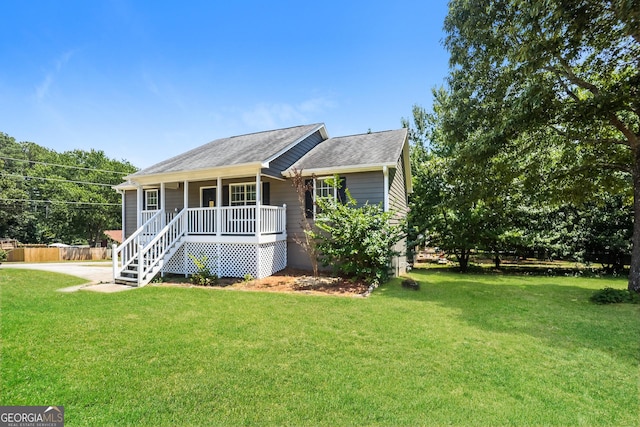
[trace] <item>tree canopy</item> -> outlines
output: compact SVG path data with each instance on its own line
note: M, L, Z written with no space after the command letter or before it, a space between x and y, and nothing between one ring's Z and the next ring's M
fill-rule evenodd
M30 142L19 142L4 133L0 133L0 207L0 237L14 238L24 243L48 243L56 241L79 244L93 244L101 240L104 230L121 228L121 198L111 187L122 182L122 177L137 170L130 163L107 158L104 152L93 150L88 151L76 150L59 153Z
M604 192L610 195L634 195L634 236L629 288L640 292L640 2L624 0L607 1L595 0L498 0L490 2L478 0L452 0L445 22L445 45L451 55L446 107L440 117L439 131L448 143L448 149L455 151L458 164L503 164L516 175L522 173L522 186L535 191L540 197L584 201Z

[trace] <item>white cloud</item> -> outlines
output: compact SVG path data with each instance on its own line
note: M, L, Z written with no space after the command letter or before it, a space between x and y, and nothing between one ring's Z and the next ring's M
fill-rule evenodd
M336 107L336 103L325 97L315 97L294 105L287 103L277 103L273 104L261 103L241 113L242 120L244 124L250 127L261 130L293 125L304 124L315 120L310 118L319 114Z
M49 95L49 90L54 78L53 73L48 73L40 84L36 86L35 94L37 102L41 102Z
M323 112L327 110L335 108L338 105L333 101L326 97L317 97L305 101L300 104L300 110L304 112L311 113Z
M49 70L40 84L36 85L35 92L36 101L40 103L46 100L49 94L50 89L56 78L60 73L63 68L69 61L76 51L73 50L69 50L58 57L54 62L53 69Z

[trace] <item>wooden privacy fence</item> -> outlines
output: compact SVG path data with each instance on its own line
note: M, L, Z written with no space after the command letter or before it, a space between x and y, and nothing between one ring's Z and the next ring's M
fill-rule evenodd
M109 259L111 255L111 249L105 248L77 248L73 247L63 248L34 248L25 247L12 250L8 252L7 262L46 262L70 260L98 260Z

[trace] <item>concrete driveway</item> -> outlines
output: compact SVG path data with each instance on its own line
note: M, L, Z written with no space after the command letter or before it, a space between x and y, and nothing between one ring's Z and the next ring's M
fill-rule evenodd
M130 286L121 285L113 283L113 277L112 264L109 262L75 262L53 263L9 263L5 262L0 265L0 268L12 268L48 271L67 274L87 279L88 283L81 285L61 289L58 291L67 292L72 292L81 289L109 293L132 289Z

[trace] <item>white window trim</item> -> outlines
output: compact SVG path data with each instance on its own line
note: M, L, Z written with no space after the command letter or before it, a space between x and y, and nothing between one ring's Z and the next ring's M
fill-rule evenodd
M330 185L326 183L326 180L335 178L333 177L335 176L328 176L324 177L317 177L314 181L314 204L316 200L315 198L318 196L318 191L322 189L327 188L333 189L333 196L334 200L337 200L338 194L338 187L333 185ZM318 187L318 181L321 181L324 185L325 183L327 187Z
M144 190L144 198L145 210L158 210L160 208L159 197L159 190L157 189L146 189L148 190ZM155 193L156 202L155 205L150 205L155 207L154 209L150 209L149 206L148 199L149 201L149 195Z
M327 179L332 179L336 176L332 175L330 176L317 177L313 179L313 219L316 220L317 210L317 205L316 203L318 195L318 191L321 189L318 186L318 181L325 183ZM338 186L326 186L333 189L333 198L335 202L338 198ZM337 178L340 179L340 177Z
M247 202L247 186L253 185L256 189L254 193L257 199L257 190L256 182L246 182L242 183L237 183L229 184L229 206L252 206L258 204L256 199L252 200L254 203L249 205ZM233 187L244 187L244 199L242 204L233 202Z
M200 192L199 207L203 207L203 190L208 189L216 189L216 196L217 194L217 186L202 186L204 187L200 187ZM217 201L215 201L214 206Z

